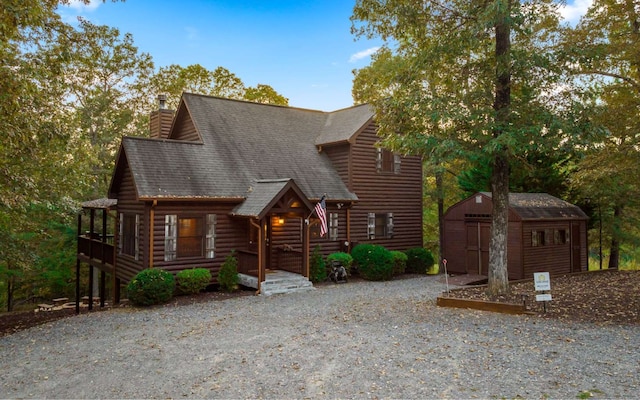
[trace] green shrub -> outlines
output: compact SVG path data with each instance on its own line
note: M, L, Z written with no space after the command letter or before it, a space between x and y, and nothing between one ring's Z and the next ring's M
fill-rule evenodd
M398 251L391 251L392 258L393 262L393 276L401 275L405 273L408 256L404 252Z
M417 247L415 248L409 249L405 252L407 256L406 272L411 273L426 274L427 270L432 267L435 261L433 256L431 252L421 247Z
M220 289L226 292L232 292L238 289L239 278L237 270L238 264L236 254L233 249L230 254L226 257L219 271L218 276L218 282L220 286Z
M325 281L327 277L326 265L320 252L320 246L316 245L310 259L310 280L314 283Z
M339 261L345 269L348 275L352 274L351 273L351 267L353 263L353 258L350 254L342 252L336 252L328 255L326 261L327 265L331 265L333 261Z
M209 284L211 280L211 274L209 270L204 268L195 268L183 270L177 273L176 277L177 291L182 294L196 294L205 289Z
M352 252L352 256L360 274L364 279L376 281L392 279L393 273L393 258L390 251L382 246L370 244L360 244L355 247Z
M133 305L146 306L163 303L169 301L173 296L175 288L175 278L171 273L157 268L146 269L138 273L129 283L126 288L128 299Z

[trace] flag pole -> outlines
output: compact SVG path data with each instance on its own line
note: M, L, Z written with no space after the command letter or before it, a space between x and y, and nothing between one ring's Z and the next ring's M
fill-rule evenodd
M314 207L308 217L305 219L305 223L308 224L309 224L309 219L315 212L316 214L315 208L316 207ZM325 197L326 199L326 194L325 192L318 202L321 202Z

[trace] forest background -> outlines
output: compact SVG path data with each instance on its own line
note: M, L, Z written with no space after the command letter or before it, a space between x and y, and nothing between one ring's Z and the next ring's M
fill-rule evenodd
M139 51L132 36L117 29L84 21L75 27L62 21L56 10L65 0L6 0L0 9L0 144L0 307L5 310L29 307L40 299L73 297L76 250L76 221L82 201L105 197L121 136L147 136L149 114L158 108L157 94L167 94L169 109L176 106L183 91L287 106L288 100L266 83L247 87L237 75L221 66L211 71L199 65L155 67L151 55ZM533 0L517 2L519 11L512 36L531 38L529 53L519 59L514 48L513 63L527 79L525 84L513 84L523 114L530 113L529 123L542 127L534 133L541 139L509 144L514 151L510 156L510 190L516 192L546 192L579 205L590 216L589 239L593 267L636 268L640 256L638 223L640 180L640 6L635 0L597 0L575 27L560 23L557 12L558 1ZM354 71L354 103L368 102L376 108L384 144L397 152L423 155L425 174L424 245L438 253L440 216L447 207L476 191L489 191L492 165L486 151L465 151L451 139L466 129L458 115L448 115L450 123L442 123L442 114L467 112L480 103L481 73L471 61L456 59L444 45L440 56L448 62L446 70L434 68L436 64L417 56L415 40L421 37L421 12L439 15L442 10L421 8L418 4L443 5L437 1L356 1L352 18L354 36L378 35L388 43L374 55L370 66ZM459 0L449 2L452 8L480 20L489 3L501 8L502 1L490 1L479 8L477 2ZM458 98L435 95L441 88L458 87ZM406 17L401 33L388 20L400 21L399 15ZM491 28L474 36L491 35Z

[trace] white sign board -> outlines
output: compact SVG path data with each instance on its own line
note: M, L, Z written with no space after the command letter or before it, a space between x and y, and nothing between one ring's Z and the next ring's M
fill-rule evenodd
M551 290L549 272L542 272L538 273L534 273L534 282L535 290L538 291L547 291Z
M536 297L536 301L551 301L552 299L552 295L550 294L537 294Z

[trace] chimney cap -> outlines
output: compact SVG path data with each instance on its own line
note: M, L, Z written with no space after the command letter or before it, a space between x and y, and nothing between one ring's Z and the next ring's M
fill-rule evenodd
M157 97L159 105L159 109L165 109L166 105L166 101L167 97L165 94L159 94Z

